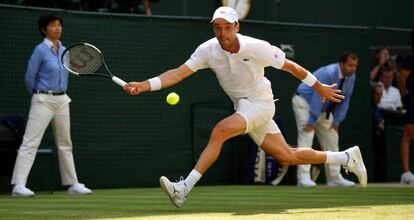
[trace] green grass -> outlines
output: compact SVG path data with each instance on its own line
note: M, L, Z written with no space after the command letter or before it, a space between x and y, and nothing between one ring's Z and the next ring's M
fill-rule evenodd
M360 188L330 188L321 186L313 189L304 189L293 186L198 186L193 190L184 206L179 209L175 208L159 188L114 189L108 190L94 190L94 194L87 196L68 196L65 190L51 194L44 192L38 192L34 198L18 198L7 195L0 195L0 220L13 219L142 219L148 220L163 219L280 219L378 219L414 219L414 187L369 187L364 189Z

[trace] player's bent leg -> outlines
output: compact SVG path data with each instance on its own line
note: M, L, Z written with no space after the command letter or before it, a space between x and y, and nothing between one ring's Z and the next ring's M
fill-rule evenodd
M275 134L266 134L265 138L261 146L263 150L278 160L279 163L283 165L312 164L320 164L324 163L335 164L340 164L345 165L346 170L353 172L357 176L361 186L366 188L367 184L367 174L366 170L361 153L358 146L350 148L344 152L327 152L318 151L308 148L290 148L280 133ZM342 162L343 160L344 153L346 154L346 162ZM331 159L328 159L327 153L331 153Z
M215 162L219 155L223 144L227 140L233 137L238 135L243 134L246 128L246 124L245 120L242 116L237 113L235 113L227 117L222 120L214 127L209 140L208 144L201 154L199 159L196 164L195 168L200 174L204 174L209 167Z
M274 157L280 164L285 165L310 164L323 164L326 160L326 153L324 152L314 150L311 148L291 148L286 142L282 134L281 133L271 134L267 133L261 146L264 151Z
M243 117L237 113L234 114L220 121L214 128L211 134L208 145L206 147L203 151L194 168L185 180L181 178L179 182L174 183L170 181L164 176L160 177L160 184L162 189L168 196L173 204L177 207L181 207L186 200L189 193L193 187L210 166L215 162L219 155L223 144L228 139L238 135L243 134L246 128L246 123Z
M326 157L323 152L316 151L311 148L293 148L289 147L280 132L275 134L266 134L265 138L261 146L267 153L271 155L276 159L283 165L309 164L316 164L324 163ZM310 179L309 169L303 174L307 174L307 178L305 175L298 175L298 186L303 187L315 187L317 184Z

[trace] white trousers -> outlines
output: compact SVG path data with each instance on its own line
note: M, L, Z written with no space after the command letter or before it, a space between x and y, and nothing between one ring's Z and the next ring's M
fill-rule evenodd
M327 151L338 152L339 150L338 144L339 140L338 132L333 129L329 129L332 123L333 118L332 113L329 118L330 119L326 119L326 113L322 112L319 116L315 125L315 129L310 132L306 132L302 130L308 122L310 106L305 99L298 95L294 95L292 99L292 104L295 116L297 127L298 137L297 141L298 147L302 147L311 148L313 143L313 139L316 131L316 135L323 151ZM342 176L340 173L340 165L331 165L325 164L325 172L327 181L342 178ZM310 171L311 165L297 165L297 179L303 179L310 178Z
M61 180L63 185L71 185L77 183L78 181L76 173L72 151L72 144L70 136L70 123L69 104L72 100L66 95L55 96L44 94L33 94L31 101L31 105L25 132L21 146L20 146L16 160L11 183L26 185L27 179L35 158L38 147L39 146L45 131L50 122L51 123L57 150Z

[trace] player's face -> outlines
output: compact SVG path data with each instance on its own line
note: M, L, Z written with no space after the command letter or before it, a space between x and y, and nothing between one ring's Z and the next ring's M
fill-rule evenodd
M53 40L57 40L61 38L62 30L62 26L59 20L55 20L55 21L50 22L47 26L46 30L43 29L43 33L45 34L46 38Z
M230 48L233 48L238 41L237 40L236 34L239 30L239 24L237 23L230 23L224 19L220 18L218 18L213 21L213 30L215 34L215 36L224 50L230 50Z
M358 64L358 59L356 59L348 58L346 62L344 63L340 62L340 65L341 71L344 76L350 76L356 71Z

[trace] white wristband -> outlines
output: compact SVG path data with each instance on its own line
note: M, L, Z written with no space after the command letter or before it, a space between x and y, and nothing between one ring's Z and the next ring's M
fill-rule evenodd
M148 79L148 80L150 84L150 91L154 91L159 90L162 88L161 85L161 81L159 77L154 77L150 79Z
M315 76L308 71L307 73L307 77L306 75L305 79L302 80L302 82L306 84L310 87L311 87L316 83L317 79Z

